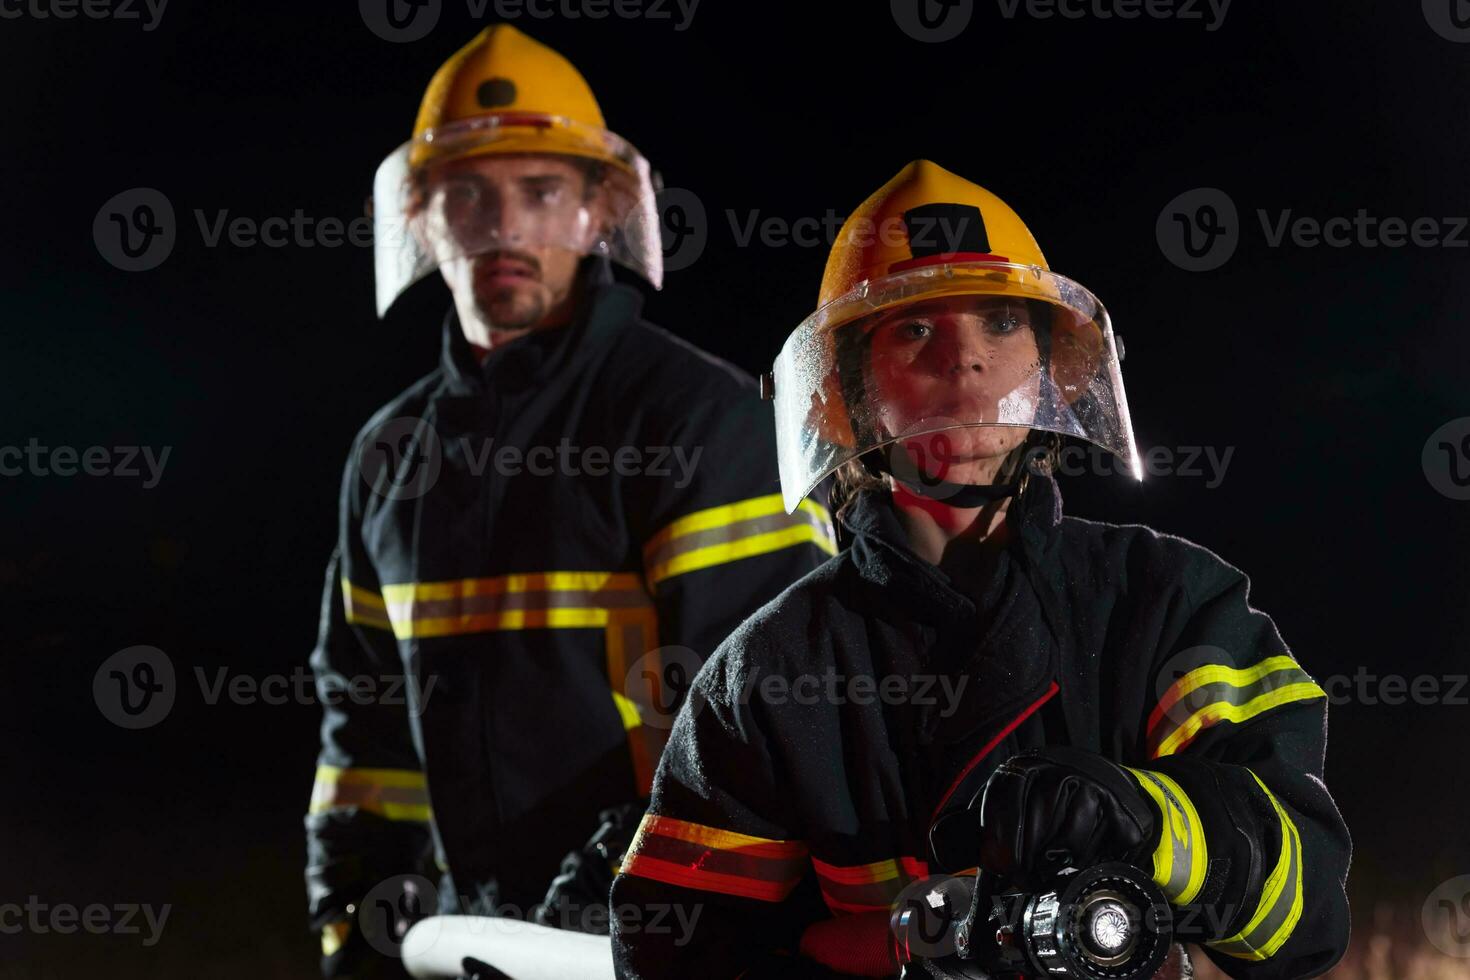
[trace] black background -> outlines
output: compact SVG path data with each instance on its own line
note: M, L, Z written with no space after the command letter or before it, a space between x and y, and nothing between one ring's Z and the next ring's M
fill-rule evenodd
M4 659L0 901L172 904L161 942L143 949L139 936L0 936L3 976L311 976L314 941L304 930L301 821L316 756L317 707L204 703L194 668L262 678L303 667L314 636L340 471L352 435L375 408L434 365L446 293L438 282L419 287L384 323L374 319L369 248L205 246L193 213L351 219L361 214L375 164L407 136L428 76L480 26L453 0L424 40L391 44L369 31L354 4L217 4L172 0L154 32L131 20L0 19L0 127L4 142L0 444L172 447L158 487L120 477L5 477L0 562ZM1006 18L984 1L959 39L923 44L899 30L886 3L769 4L704 0L686 31L673 20L518 19L519 26L567 54L594 86L610 124L706 207L708 247L647 303L653 320L755 372L814 303L826 248L737 246L729 218L843 215L911 158L926 156L996 191L1027 219L1053 265L1102 296L1127 342L1126 378L1140 446L1235 448L1219 487L1200 477L1074 477L1063 484L1069 509L1080 516L1145 523L1205 543L1254 576L1253 602L1272 613L1296 655L1317 678L1357 673L1465 674L1470 506L1435 491L1420 462L1424 443L1441 424L1470 413L1464 248L1268 247L1256 215L1444 217L1469 214L1470 47L1438 36L1416 3L1234 3L1219 31L1200 21ZM1327 775L1357 841L1352 887L1358 928L1368 932L1380 904L1412 923L1434 885L1470 869L1465 827L1467 705L1387 706L1354 699L1333 709ZM92 676L106 656L138 643L166 650L180 675L179 701L163 723L135 732L109 724L92 700ZM1223 269L1196 275L1170 264L1155 238L1155 220L1174 196L1198 186L1223 188L1241 209L1242 245ZM158 269L128 274L105 262L92 238L93 217L112 195L139 186L162 190L178 214L178 244Z

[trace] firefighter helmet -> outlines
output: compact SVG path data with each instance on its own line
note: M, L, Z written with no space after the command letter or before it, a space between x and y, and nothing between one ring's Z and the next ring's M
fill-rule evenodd
M774 368L778 447L783 492L789 509L846 460L903 440L959 428L1009 426L1081 437L1121 456L1136 478L1141 475L1109 317L1099 301L1082 286L1053 272L1025 223L994 194L926 160L909 163L851 214L839 232L826 266L816 309L788 338ZM983 312L1010 334L1017 325L1029 340L1023 355L1003 371L995 349L988 352L987 370L1003 388L897 412L883 380L907 368L891 347L874 342L874 331L898 313L933 307L935 301Z
M449 260L514 246L555 246L619 261L659 288L662 282L662 255L652 170L636 148L606 128L601 109L585 79L566 58L510 25L500 24L485 29L438 68L424 95L411 138L386 158L375 176L373 203L378 312L381 317L406 288ZM439 163L491 154L557 157L576 163L587 178L588 188L574 218L508 230L494 220L466 221L461 213L451 221L436 213L437 205L425 179Z

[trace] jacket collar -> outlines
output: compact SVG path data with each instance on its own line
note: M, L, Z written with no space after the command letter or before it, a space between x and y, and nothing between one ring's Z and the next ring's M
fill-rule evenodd
M561 371L592 356L640 317L643 297L634 289L614 281L609 263L604 258L585 259L581 273L585 297L573 321L564 327L535 331L491 351L482 364L463 333L456 310L451 306L442 324L443 340L440 365L452 395L476 395L489 385L535 386Z
M1044 559L1053 544L1062 515L1060 491L1051 475L1031 474L1021 495L1013 501L1006 518L1014 537L984 595L972 597L957 590L949 575L913 553L888 493L880 491L861 491L842 515L842 523L853 534L852 557L863 580L890 590L912 615L939 625L972 618L1001 598L993 593L1002 588L1006 578L1004 563L1020 558L1025 569L1044 567Z

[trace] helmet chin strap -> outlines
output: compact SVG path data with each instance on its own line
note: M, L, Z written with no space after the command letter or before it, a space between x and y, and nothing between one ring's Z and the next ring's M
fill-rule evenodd
M995 501L1016 496L1022 487L1020 481L1003 484L963 484L940 481L929 482L901 480L895 475L894 480L915 495L957 508L978 508Z
M1026 466L1019 467L1015 479L1010 482L989 484L966 484L925 478L922 473L912 472L899 475L895 470L887 453L869 453L861 458L867 469L876 475L887 475L914 495L952 507L963 509L979 508L1000 500L1018 496L1026 482ZM1038 436L1034 433L1029 435L1024 445L1028 452ZM915 470L911 465L904 469Z

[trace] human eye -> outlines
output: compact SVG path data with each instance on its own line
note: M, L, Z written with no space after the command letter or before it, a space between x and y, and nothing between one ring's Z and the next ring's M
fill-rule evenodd
M448 183L445 189L445 196L450 201L461 204L471 204L479 199L480 191L478 184L472 181L462 180L456 180Z
M527 194L531 202L541 207L550 207L558 205L562 200L565 194L563 185L559 182L539 182L528 185Z
M915 341L926 339L932 335L934 331L932 323L923 319L907 319L896 323L894 330L898 337L904 340Z
M1009 310L994 314L986 319L986 328L988 332L1002 337L1019 331L1028 325L1026 319Z

